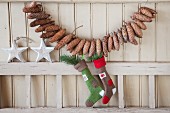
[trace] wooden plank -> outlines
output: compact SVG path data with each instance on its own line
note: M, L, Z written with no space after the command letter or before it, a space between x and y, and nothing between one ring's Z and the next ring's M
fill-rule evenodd
M143 3L150 2L160 2L158 3L163 2L169 2L170 0L106 0L108 1L102 0L38 0L36 1L47 2L55 2L70 3L138 3L145 2ZM29 2L29 0L1 0L1 2Z
M67 107L74 106L75 108L76 104L76 97L77 99L76 94L76 76L66 76L68 74L64 74L65 76L63 76L63 107ZM75 28L75 24L74 9L74 4L59 4L59 24L60 24L62 28L66 28L67 29L67 33L71 33ZM71 54L68 51L67 52L65 47L60 50L60 55L67 54ZM69 71L75 70L75 71L77 70L73 69Z
M0 48L4 48L10 47L10 34L9 17L9 12L8 3L0 3L0 18L1 16L0 21L0 33L1 37ZM1 79L1 98L0 96L1 100L0 99L1 106L0 106L1 108L8 107L12 107L12 89L11 76L2 76ZM5 54L3 50L2 52L2 49L0 49L0 62L7 62L7 60L8 54Z
M123 20L122 14L123 16L122 9L122 4L107 4L107 32L110 33L114 31L118 31L116 30L122 26L122 18ZM123 61L123 47L122 45L119 51L113 51L109 53L108 61ZM113 95L113 96L108 104L110 106L118 106L118 95L117 91L115 95ZM110 75L116 87L118 86L117 83L118 85L117 80L117 76L115 75Z
M57 75L56 78L56 84L57 82L56 86L57 85L56 89L57 87L56 92L57 90L56 95L57 93L56 98L57 108L62 108L63 104L62 106L63 101L62 103L63 98L62 87L63 89L62 82L62 75Z
M30 108L31 106L31 75L25 75L26 91L26 102L25 100L26 104L26 108Z
M51 2L45 2L44 4L43 2L44 10L47 12L45 13L49 13L51 15L52 19L53 20L54 20L56 25L59 25L59 5L57 3ZM51 52L51 57L53 61L59 61L59 51L57 50L55 50ZM53 43L47 43L47 46L56 46L57 43L55 42Z
M123 79L124 75L118 75L118 98L119 102L118 100L119 104L119 108L124 108L125 104L124 99L124 83L123 85L124 80Z
M151 108L155 108L155 75L149 75L149 107Z
M125 76L125 81L126 83L124 84L125 90L125 96L126 102L126 106L139 106L140 101L139 98L139 76L135 75L137 76ZM137 46L130 44L132 43L128 43L124 45L124 61L138 61L139 59L139 45ZM131 20L130 16L136 11L138 11L138 4L136 3L132 3L130 4L124 4L123 11L124 14L122 15L124 16L123 19L124 21L128 21ZM130 74L125 74L128 75ZM131 82L132 81L134 82Z
M170 34L170 23L169 21L170 17L166 15L170 12L167 11L170 10L170 6L169 8L170 3L158 3L156 6L157 11L158 11L156 27L156 39L157 43L156 50L157 55L156 58L157 61L163 61L167 62L170 61L170 44L169 46L170 39L168 38ZM157 78L158 84L157 82L158 92L157 90L158 96L158 107L163 107L170 106L170 99L168 95L170 95L169 86L170 88L169 80L170 82L170 77L168 76L158 76ZM162 98L163 97L165 98Z
M23 7L24 7L24 3L11 3L10 6L10 10L11 26L11 44L16 38L17 37L26 37L26 30L25 19L25 15L22 11ZM25 100L19 99L21 98L25 99L25 87L24 87L25 85L24 78L25 80L24 76L14 76L13 79L13 90L14 88L13 92L14 100L15 100L14 102L14 106L17 107L25 107ZM27 46L27 44L26 39L21 39L17 42L19 44L17 45L23 47ZM26 61L27 59L27 51L25 51L24 53L23 51L23 56ZM24 91L22 92L24 93L20 93L20 90ZM19 24L17 23L20 22ZM15 61L17 61L16 59Z
M92 28L91 27L92 33L92 38L97 39L103 39L103 36L105 36L107 32L107 18L106 16L107 12L106 7L107 9L106 4L92 4L91 7L91 13L92 15L91 20L92 20L91 24ZM107 106L108 105L103 105L101 100L99 100L95 105L95 107L103 106ZM99 83L102 84L100 80L99 78ZM94 70L96 70L95 68Z
M2 76L1 79L1 84L4 84L2 85L1 86L1 92L2 90L1 95L1 108L4 108L13 107L12 104L12 83L11 76L9 75L5 76Z
M75 70L74 67L63 63L38 63L30 62L28 63L0 63L0 69L1 67L0 74L1 75L12 75L10 74L17 75L24 75L29 73L31 75L39 75L37 76L46 75L54 75L54 73L58 74L67 75L80 75L81 73ZM169 69L170 65L170 63L152 63L132 62L108 62L106 67L108 72L109 73L113 75L125 75L123 74L132 75L139 75L137 74L144 75L169 75L170 71ZM87 63L89 67L91 70L92 74L97 74L92 64L91 63ZM68 68L63 68L63 67L67 67ZM70 71L71 70L73 71Z
M109 4L107 5L108 7L107 6L108 12L107 10L108 14L107 12L108 19L108 23L107 25L108 29L108 33L115 32L113 31L118 32L116 31L122 27L123 16L122 18L123 14L122 13L122 4ZM123 47L121 44L120 49L119 51L114 51L112 50L109 55L109 61L123 61Z
M31 107L41 107L45 105L45 84L44 86L45 82L45 77L44 75L38 76L34 76L36 74L31 74L34 75L31 78L31 82L32 80L31 85ZM28 37L34 41L32 43L28 43L28 46L31 47L39 47L40 45L40 41L41 41L40 37L41 33L36 33L35 30L38 26L36 27L30 27L30 25L29 24L34 20L27 19L26 23L27 25L27 37ZM37 55L37 53L30 49L28 51L28 61L30 61L35 62Z
M76 31L76 35L81 38L85 38L88 39L92 38L91 35L92 31L91 33L91 8L90 9L91 5L89 4L75 4L75 14L76 26L78 26L82 25L84 26ZM89 95L89 91L82 77L82 75L78 76L77 77L77 105L78 107L82 107L86 105L85 104L86 100ZM84 17L85 16L87 17ZM82 93L83 92L85 93Z
M157 20L153 19L153 22L149 23L145 23L147 27L147 30L143 30L143 37L140 41L141 45L140 43L140 56L139 60L142 61L155 61L156 57L156 42L155 44L156 40L155 36L156 30L155 31L156 25L156 21ZM145 107L149 106L148 100L149 94L148 96L149 92L148 92L149 90L148 77L147 75L145 76L140 76L140 106ZM141 6L145 6L150 8L155 9L155 3L143 3L139 5Z
M56 83L56 77L55 75L47 76L49 75L45 76L45 106L50 107L56 107L56 101L55 103L54 98L56 95L56 86L57 88ZM53 21L54 20L55 20L55 24L58 25L59 25L59 13L58 8L59 10L58 6L59 7L57 3L51 2L45 2L47 3L43 3L44 9L47 12L45 13L49 13L51 16ZM53 50L55 51L52 51L50 55L51 55L52 61L59 61L59 51L57 50ZM47 46L54 46L56 45L56 41L55 43L48 43Z

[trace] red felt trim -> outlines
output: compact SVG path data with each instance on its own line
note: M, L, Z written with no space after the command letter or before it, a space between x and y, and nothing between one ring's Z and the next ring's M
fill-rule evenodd
M103 105L104 104L107 104L109 102L110 98L105 95L102 100Z
M111 86L113 85L113 81L111 80L112 79L108 80L108 85Z
M100 68L106 65L106 62L104 56L101 58L93 61L94 65L96 68Z

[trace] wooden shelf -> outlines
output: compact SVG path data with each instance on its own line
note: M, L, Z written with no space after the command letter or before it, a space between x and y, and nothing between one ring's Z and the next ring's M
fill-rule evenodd
M78 75L82 74L80 73L76 70L75 70L73 66L58 62L54 63L42 62L37 63L33 62L22 63L18 63L14 62L16 63L0 63L0 75L28 75L26 74L33 75L74 75ZM111 75L170 75L170 71L169 66L170 68L170 63L166 63L148 62L108 62L106 66L106 67L108 71ZM93 74L97 74L92 63L88 63L89 67Z

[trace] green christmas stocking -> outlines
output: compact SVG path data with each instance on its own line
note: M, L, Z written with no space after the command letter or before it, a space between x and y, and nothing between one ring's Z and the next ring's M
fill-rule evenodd
M79 57L64 55L60 57L62 59L60 60L68 64L74 65L75 69L79 71L80 72L82 72L82 76L84 80L85 81L88 88L90 92L90 95L86 101L86 105L87 107L91 107L99 100L104 96L104 91L99 85L97 81L91 73L89 69L88 68L87 64L86 64L85 60L81 60Z
M104 94L104 90L100 87L97 81L93 76L88 68L88 67L85 61L83 60L82 59L79 63L74 66L75 68L76 69L80 72L82 72L82 76L84 80L85 81L88 88L90 92L90 95L86 101L86 106L89 107L93 106L96 102L102 98Z

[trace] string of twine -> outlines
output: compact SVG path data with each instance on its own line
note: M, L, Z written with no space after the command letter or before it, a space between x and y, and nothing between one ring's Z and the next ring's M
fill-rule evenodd
M25 42L29 41L29 43L35 42L34 41L34 40L28 37L20 36L22 37L17 37L13 40L15 41L19 41L21 39L25 41Z

